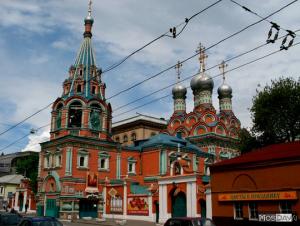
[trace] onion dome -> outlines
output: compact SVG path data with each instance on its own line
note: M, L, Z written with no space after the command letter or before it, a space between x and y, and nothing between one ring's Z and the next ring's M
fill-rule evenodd
M232 88L228 85L224 83L218 88L217 92L218 90L218 94L220 99L225 98L231 98L232 96Z
M174 97L174 99L178 98L182 98L185 99L186 97L187 91L186 87L185 87L182 85L178 83L172 88L173 99Z
M214 84L213 80L209 75L205 73L205 60L207 57L207 55L205 53L205 47L200 43L197 51L199 52L199 57L200 67L199 74L193 77L190 84L194 94L197 91L206 91L204 90L212 91L214 86Z
M213 87L214 87L214 83L212 78L207 74L203 72L200 72L199 74L193 77L190 84L193 91L194 92L198 90L201 91L207 90L212 91Z
M228 85L225 83L225 69L227 66L224 61L222 61L219 67L219 69L220 69L223 76L223 82L221 86L219 87L217 91L219 96L219 99L226 98L231 98L232 96L232 88Z

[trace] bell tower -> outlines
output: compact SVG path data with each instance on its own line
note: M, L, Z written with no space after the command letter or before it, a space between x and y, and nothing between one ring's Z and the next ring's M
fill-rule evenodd
M110 139L111 135L111 128L112 112L110 104L106 102L105 95L105 83L102 82L101 74L102 72L100 68L96 66L95 56L92 44L92 28L94 21L92 15L91 0L89 4L88 14L84 21L85 29L83 35L83 40L78 53L74 64L69 67L67 79L63 82L63 92L61 97L57 98L52 107L51 130L51 140L67 135L71 135L98 138L104 140Z

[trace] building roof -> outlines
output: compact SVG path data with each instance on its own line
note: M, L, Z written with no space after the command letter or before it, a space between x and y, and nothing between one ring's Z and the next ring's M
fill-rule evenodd
M0 184L20 184L22 178L23 180L24 176L22 175L14 174L12 175L8 175L0 177Z
M248 165L253 163L272 162L281 161L291 159L300 159L300 141L295 142L285 143L280 144L276 144L264 147L242 155L238 157L226 160L224 160L221 162L212 165L212 169L215 168L224 168L231 167L237 165Z
M132 123L139 121L145 121L157 124L166 125L167 125L167 121L165 119L161 118L139 114L139 115L129 118L113 123L112 126L113 128L127 124Z
M197 156L206 157L211 154L209 154L203 151L197 146L182 138L161 133L154 136L149 139L142 142L139 142L139 145L131 148L141 151L146 148L164 145L165 146L173 147L178 148L178 146L182 149L193 152L197 154Z

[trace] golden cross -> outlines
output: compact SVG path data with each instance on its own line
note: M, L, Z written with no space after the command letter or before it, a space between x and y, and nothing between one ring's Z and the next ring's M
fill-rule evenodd
M180 69L182 66L182 64L179 60L178 62L175 66L175 69L177 73L177 78L178 82L180 80L180 76L181 72Z
M89 8L88 10L89 16L91 16L91 13L92 9L91 11L92 0L89 0L89 4L88 2Z
M220 69L223 76L223 83L225 80L225 68L229 65L225 64L225 63L224 59L219 66L219 70Z
M205 71L205 60L208 56L205 53L205 48L200 42L199 45L196 51L197 52L199 53L199 59L198 57L200 64L200 71L203 72Z

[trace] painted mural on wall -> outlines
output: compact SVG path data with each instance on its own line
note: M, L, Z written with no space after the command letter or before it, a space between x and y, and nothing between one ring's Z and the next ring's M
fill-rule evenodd
M88 172L87 175L86 183L86 187L85 191L89 193L93 193L98 192L98 174L93 172Z
M140 197L134 196L136 197L128 197L128 208L127 206L128 214L131 215L148 215L149 213L148 197Z

